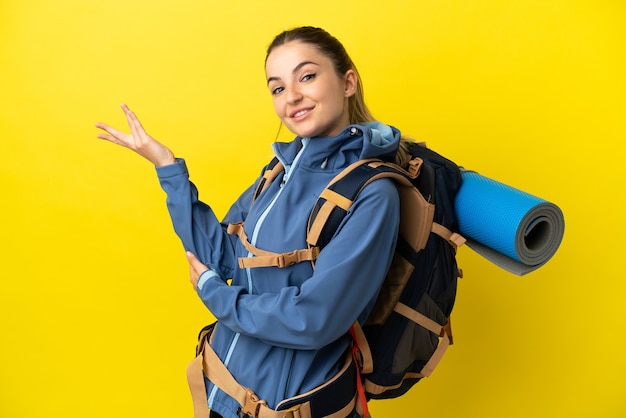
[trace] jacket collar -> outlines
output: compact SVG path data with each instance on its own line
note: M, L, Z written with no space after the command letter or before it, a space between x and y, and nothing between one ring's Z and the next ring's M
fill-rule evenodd
M388 161L393 159L399 147L400 133L397 128L376 122L349 125L339 135L332 137L322 137L306 138L296 137L292 142L277 142L273 144L274 153L285 166L290 166L304 145L305 150L300 163L312 167L320 167L324 161L330 167L344 167L357 160L367 158L379 158Z

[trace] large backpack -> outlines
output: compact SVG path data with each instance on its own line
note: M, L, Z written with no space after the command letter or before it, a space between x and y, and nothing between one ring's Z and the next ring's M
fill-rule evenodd
M422 378L430 375L452 340L449 317L455 301L458 278L462 276L456 262L456 250L466 241L458 232L454 206L455 197L462 181L459 166L419 143L405 142L412 159L403 167L376 159L361 160L348 167L333 179L323 191L312 209L307 230L308 248L280 254L265 251L251 245L243 231L243 224L231 224L228 232L238 234L245 247L256 256L238 259L242 268L269 266L283 267L303 261L313 262L332 238L343 219L363 188L373 181L382 178L392 178L397 185L401 203L400 226L395 254L373 310L362 328L356 322L350 331L354 339L353 353L358 354L360 369L359 387L362 399L361 413L367 417L366 400L373 399L395 398L405 393ZM275 158L268 166L255 194L255 199L284 168Z
M456 262L456 250L466 241L459 233L454 208L456 194L462 182L459 168L456 164L420 144L408 143L410 153L413 157L406 171L392 164L368 163L359 166L330 187L354 201L359 193L347 191L357 185L362 187L374 179L387 176L395 180L400 191L401 211L400 231L393 260L374 308L362 330L366 341L356 340L364 359L362 373L367 399L394 398L404 394L420 379L430 375L452 341L450 315L455 301L458 278L462 276ZM324 229L322 246L329 235L332 227L327 223Z

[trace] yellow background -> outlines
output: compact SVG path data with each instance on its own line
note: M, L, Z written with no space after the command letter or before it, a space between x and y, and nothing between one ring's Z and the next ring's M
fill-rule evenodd
M4 0L0 5L1 250L0 259L0 417L189 417L192 411L183 370L193 355L196 333L211 317L188 285L187 264L166 212L163 194L150 164L128 151L95 138L97 120L125 127L119 103L126 102L138 113L147 129L186 159L203 198L221 215L268 159L278 125L264 81L264 50L275 33L295 25L310 24L324 27L343 41L359 68L373 113L466 167L558 204L566 216L566 232L560 250L544 268L521 278L502 271L464 247L458 255L464 272L453 319L456 342L432 377L400 399L371 403L375 417L421 416L506 417L626 417L626 359L624 249L624 166L626 130L626 3L618 0L431 1L262 1Z

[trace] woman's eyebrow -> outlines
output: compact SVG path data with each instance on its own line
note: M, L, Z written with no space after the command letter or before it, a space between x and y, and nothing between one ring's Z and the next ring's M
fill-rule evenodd
M292 74L296 73L299 70L304 66L310 64L316 65L318 66L320 65L312 61L304 61L296 65L292 71ZM278 81L282 79L279 77L269 77L267 81L268 86L269 84L269 83L273 81Z

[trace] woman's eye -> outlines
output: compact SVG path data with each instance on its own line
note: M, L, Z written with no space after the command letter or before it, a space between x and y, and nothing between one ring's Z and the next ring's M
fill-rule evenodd
M278 94L284 90L284 88L282 87L277 87L271 90L271 94L274 95Z
M308 81L315 78L316 74L314 73L310 73L312 74L307 74L302 77L301 81Z

